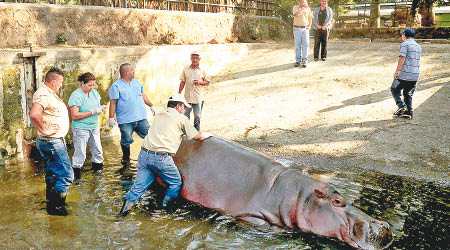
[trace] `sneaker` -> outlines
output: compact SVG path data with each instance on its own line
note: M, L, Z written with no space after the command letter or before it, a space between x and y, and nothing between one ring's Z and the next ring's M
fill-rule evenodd
M397 111L392 114L395 116L399 116L403 114L407 111L406 107L400 107L402 108L398 108Z
M295 67L299 67L300 65L299 61L298 63L297 61L294 66Z
M400 115L401 118L409 119L413 119L413 112L411 111L407 111Z
M314 58L314 61L318 61L319 59L318 58Z
M307 63L303 63L302 66L304 68L308 67L307 66Z
M320 60L325 61L326 61L326 58L323 58Z

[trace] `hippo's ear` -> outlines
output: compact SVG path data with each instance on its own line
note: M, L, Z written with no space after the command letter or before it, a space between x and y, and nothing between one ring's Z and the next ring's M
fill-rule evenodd
M324 198L326 195L324 192L318 189L315 189L314 192L315 196L317 196L319 198Z

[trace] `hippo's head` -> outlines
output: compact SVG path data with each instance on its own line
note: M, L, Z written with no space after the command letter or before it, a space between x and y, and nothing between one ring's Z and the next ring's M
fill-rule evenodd
M382 249L387 247L392 241L392 234L387 223L374 219L351 205L335 190L330 185L323 183L317 183L311 186L312 190L306 191L297 204L296 223L303 231L310 231L316 234L337 238L347 243L355 248L372 250L373 249Z

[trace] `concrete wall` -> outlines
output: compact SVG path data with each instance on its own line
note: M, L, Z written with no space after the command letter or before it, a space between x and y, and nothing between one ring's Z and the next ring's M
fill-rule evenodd
M143 45L166 44L194 44L219 43L284 38L291 36L291 29L278 18L268 17L238 16L230 14L166 11L138 9L127 9L103 7L46 5L32 4L22 4L0 3L0 47L19 48L26 46L30 43L40 46L46 46L63 43L69 45Z
M190 64L190 52L197 49L202 55L201 64L211 76L220 74L227 66L245 56L253 49L265 46L264 44L220 44L194 45L144 46L105 48L88 48L84 49L66 48L38 50L47 54L36 58L34 63L29 59L21 58L18 53L27 52L23 50L0 50L0 154L0 164L3 158L21 159L28 156L28 146L36 136L36 131L31 126L28 115L32 95L36 88L42 86L44 76L50 67L56 66L62 69L65 74L63 85L59 93L63 100L67 103L71 93L77 88L77 76L88 71L94 73L97 79L97 89L102 98L101 104L109 104L108 91L111 84L119 77L118 70L120 63L129 62L135 66L135 76L143 85L146 93L159 110L163 109L169 96L178 90L179 82L179 76L184 66ZM102 136L107 136L113 133L118 133L117 127L111 131L107 125L107 111L101 116L100 123ZM67 141L71 141L70 131ZM36 79L34 86L32 81Z
M331 33L331 37L338 38L360 38L383 39L389 39L391 38L400 39L400 32L406 28L389 28L383 27L385 28L342 28L332 29ZM434 27L430 28L426 27L414 28L414 30L417 32L415 38L418 39L450 39L450 27Z

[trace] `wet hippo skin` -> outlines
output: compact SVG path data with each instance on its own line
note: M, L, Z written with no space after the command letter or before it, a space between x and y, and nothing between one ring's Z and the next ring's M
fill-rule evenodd
M295 168L288 168L258 152L215 136L199 142L184 140L174 158L175 162L179 169L183 179L181 194L187 200L257 225L269 224L309 232L323 236L334 237L356 248L367 249L382 249L388 246L392 241L392 234L387 223L374 219L351 205L330 185L303 175Z

